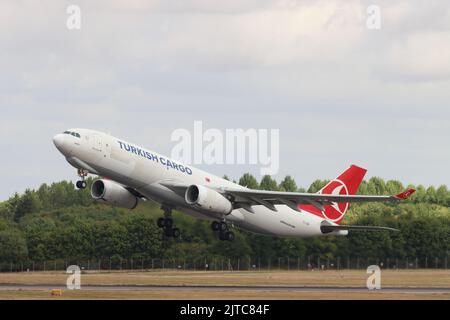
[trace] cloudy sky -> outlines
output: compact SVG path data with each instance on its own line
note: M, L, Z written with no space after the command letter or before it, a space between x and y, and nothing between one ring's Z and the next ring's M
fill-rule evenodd
M0 5L0 139L2 154L0 199L6 199L13 193L36 187L42 183L76 178L75 172L55 149L51 139L54 134L73 127L84 127L105 131L164 154L169 154L174 144L169 138L176 128L193 129L194 120L201 120L206 128L280 128L280 171L275 179L291 173L300 185L307 186L316 178L332 178L353 162L369 169L368 175L400 180L404 183L432 185L450 184L450 2L446 0L301 1L291 0L242 0L214 1L204 0L164 1L134 0L76 1L32 1L2 0ZM203 166L203 169L237 178L246 171L259 175L258 166ZM67 30L67 8L71 3L81 7L81 30ZM381 30L367 29L367 7L375 3L381 10Z

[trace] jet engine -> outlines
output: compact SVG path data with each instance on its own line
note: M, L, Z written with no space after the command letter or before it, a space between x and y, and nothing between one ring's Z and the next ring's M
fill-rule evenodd
M185 196L185 200L188 204L199 208L206 211L220 215L226 215L230 214L233 208L232 203L226 198L218 192L216 191L201 185L191 185L186 191Z
M94 182L91 189L91 197L97 201L122 208L133 209L138 205L139 199L124 187L121 185L111 181L102 179Z

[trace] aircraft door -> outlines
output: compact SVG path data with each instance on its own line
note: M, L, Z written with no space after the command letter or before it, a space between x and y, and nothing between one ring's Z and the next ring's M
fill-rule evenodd
M103 149L103 145L101 136L100 136L96 134L94 136L93 134L92 145L93 143L92 148L95 152L102 153Z
M104 157L105 149L103 140L101 135L95 134L91 136L90 142L91 144L90 151L96 159Z

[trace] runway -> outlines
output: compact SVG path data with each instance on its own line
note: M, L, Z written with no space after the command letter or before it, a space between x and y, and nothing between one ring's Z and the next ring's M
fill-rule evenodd
M150 291L173 290L179 291L181 290L189 292L193 290L200 291L220 290L221 291L243 291L266 292L274 291L281 292L289 292L344 293L362 293L377 292L397 294L450 294L450 288L402 288L388 287L377 290L369 290L363 287L338 287L326 286L322 287L306 286L238 286L202 285L149 285L82 285L80 290L101 291ZM47 290L58 289L67 290L66 286L60 286L40 284L38 285L9 284L7 285L0 285L0 291L6 291Z
M70 290L66 289L67 274L62 272L20 273L6 273L0 275L0 299L56 299L51 296L51 289L62 289L63 293L62 299L133 299L178 300L245 300L312 299L316 300L337 299L450 299L450 270L384 270L380 290L370 290L366 288L367 275L365 270L346 270L317 272L307 271L238 272L192 271L167 271L159 270L142 272L93 272L82 274L81 281L81 290Z

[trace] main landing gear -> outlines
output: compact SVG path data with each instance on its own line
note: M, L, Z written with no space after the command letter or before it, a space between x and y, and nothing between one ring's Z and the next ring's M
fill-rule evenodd
M234 241L235 239L235 234L231 231L229 231L229 227L227 223L224 221L221 222L215 221L211 223L211 229L214 231L219 233L219 239L222 241Z
M159 218L157 221L157 226L163 230L166 237L170 238L172 237L176 239L180 237L181 233L179 228L174 228L173 220L171 217L172 208L166 206L162 206L161 208L164 212L164 217Z
M78 169L78 176L82 179L76 182L76 187L79 189L86 189L87 185L87 181L86 183L85 179L88 175L88 171L82 169Z

